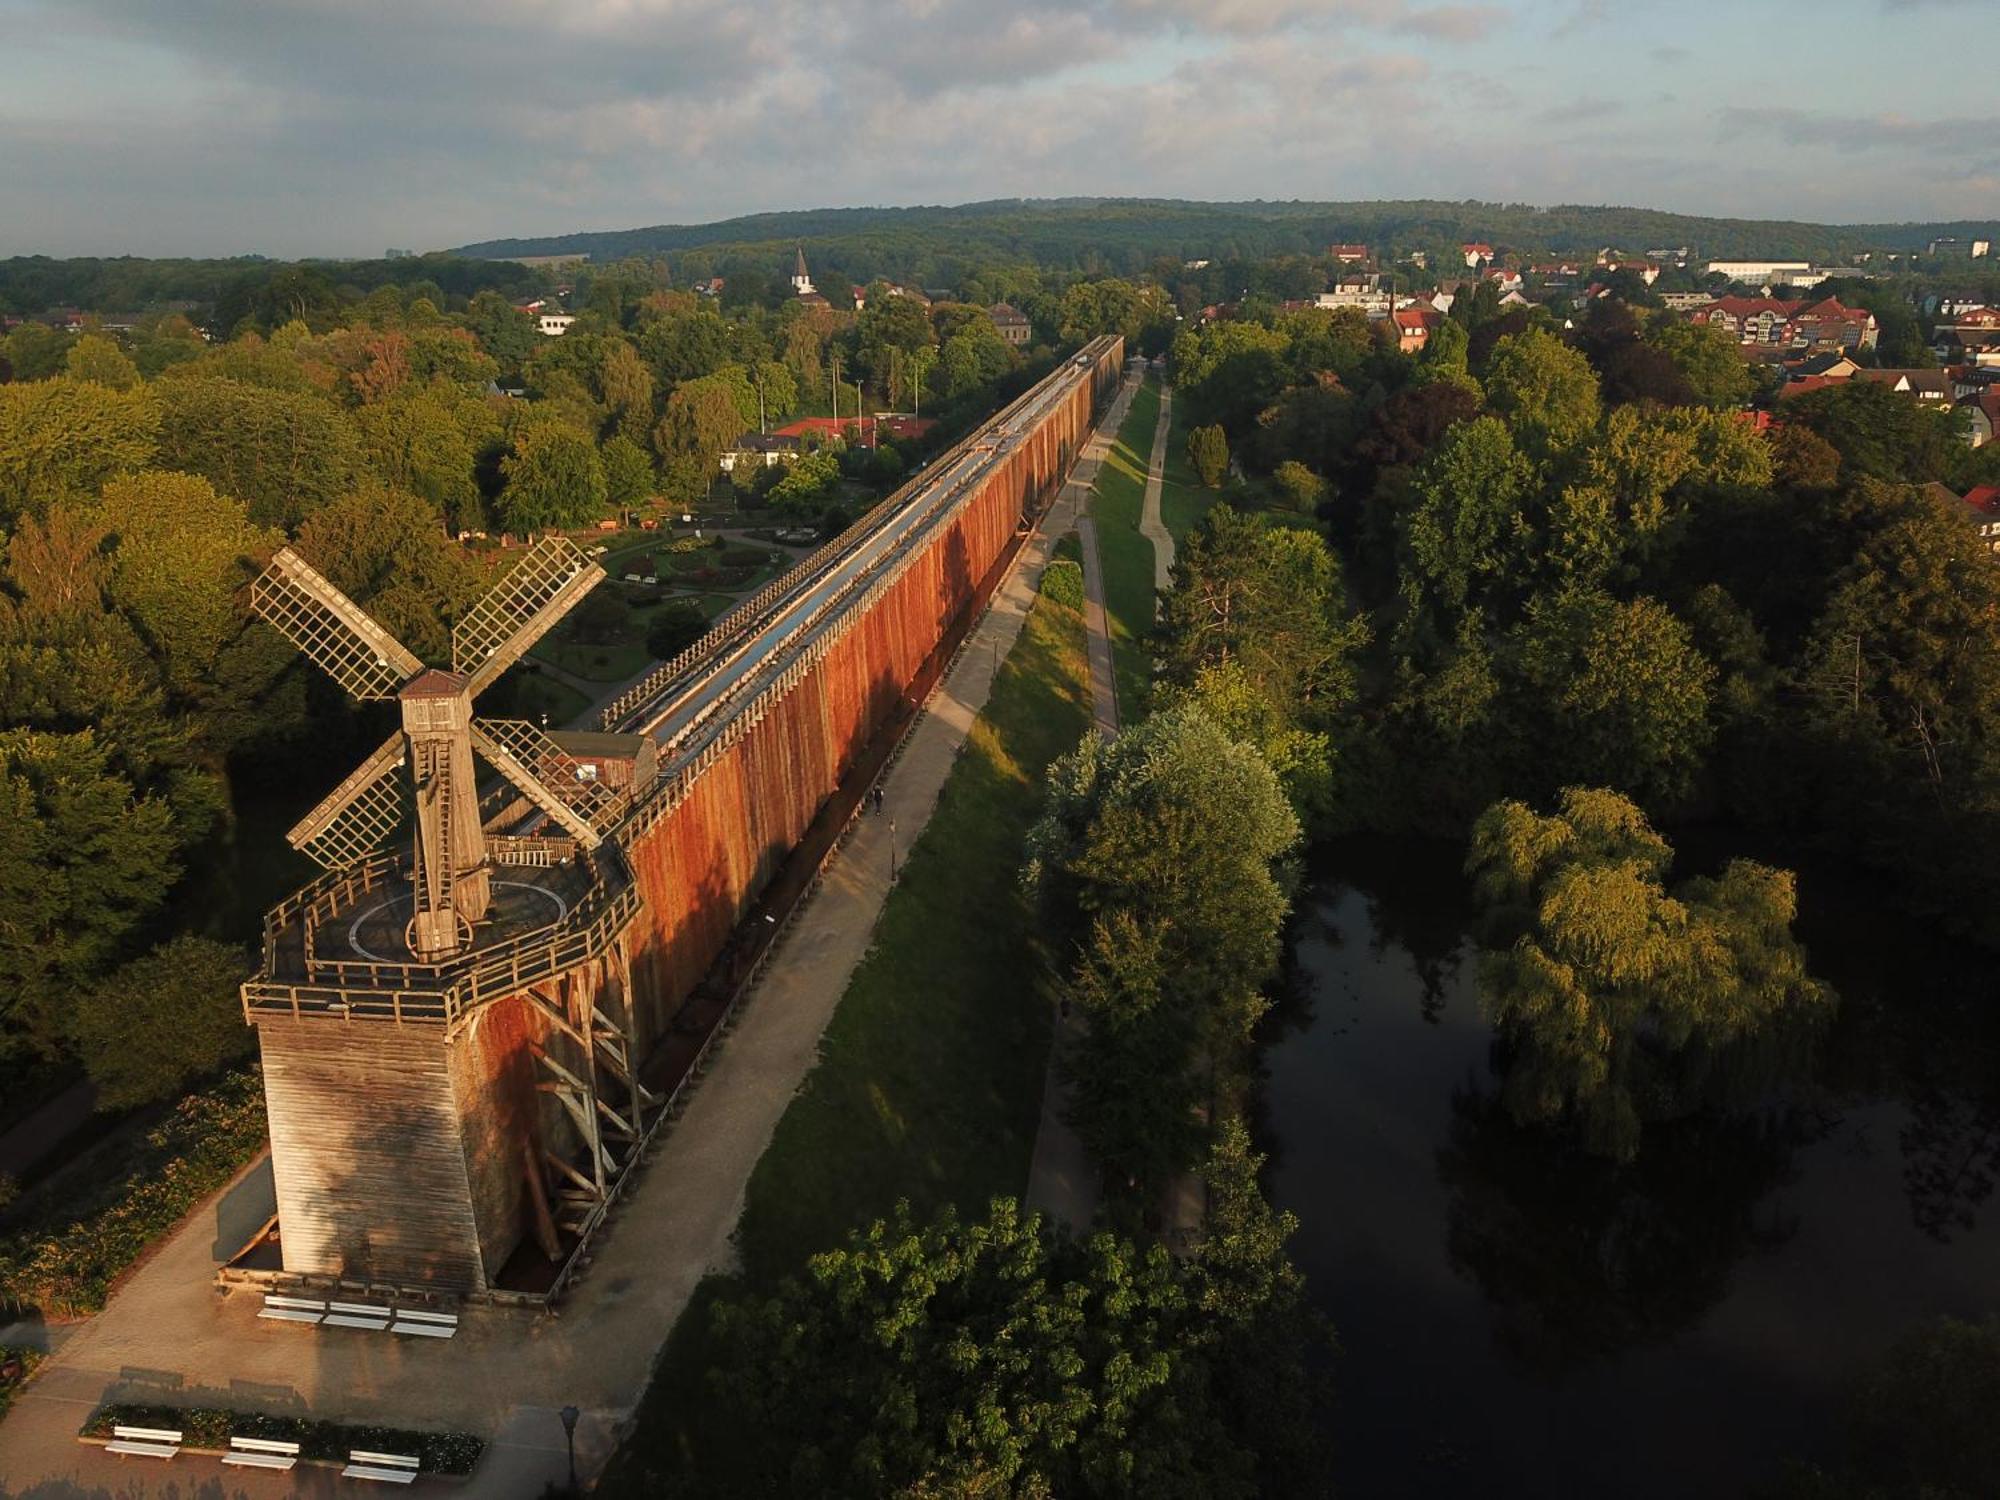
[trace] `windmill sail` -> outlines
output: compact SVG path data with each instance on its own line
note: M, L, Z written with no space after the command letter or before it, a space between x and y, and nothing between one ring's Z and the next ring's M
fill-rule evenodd
M469 692L475 696L518 660L605 576L603 570L566 537L554 536L539 540L497 586L478 601L453 630L453 668L469 677Z
M278 551L269 569L252 584L250 603L255 612L291 640L294 645L355 698L369 702L393 698L402 684L422 669L422 662L288 546Z
M399 729L287 833L288 842L331 870L358 862L387 844L406 816L403 780L395 774L405 761L404 735Z

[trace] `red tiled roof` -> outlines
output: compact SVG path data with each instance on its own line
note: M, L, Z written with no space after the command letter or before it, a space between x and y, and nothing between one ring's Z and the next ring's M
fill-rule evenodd
M1963 500L1966 505L1985 514L2000 514L2000 485L1983 485L1974 487L1964 495Z

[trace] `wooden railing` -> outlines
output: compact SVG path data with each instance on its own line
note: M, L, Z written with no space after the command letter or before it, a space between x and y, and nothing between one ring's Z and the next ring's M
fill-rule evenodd
M465 957L441 964L353 959L323 960L306 956L300 976L286 977L275 964L242 986L247 1020L274 1014L304 1017L448 1024L480 1006L601 956L638 911L642 897L616 853L615 884L593 864L596 882L583 898L556 921ZM312 886L277 911L311 909L302 899L317 888L322 900L347 881L363 892L369 863Z

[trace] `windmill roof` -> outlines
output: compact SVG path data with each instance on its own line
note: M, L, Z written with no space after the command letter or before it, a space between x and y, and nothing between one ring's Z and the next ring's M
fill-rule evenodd
M437 668L429 668L411 680L399 693L399 697L412 698L451 697L463 692L467 684L467 677Z

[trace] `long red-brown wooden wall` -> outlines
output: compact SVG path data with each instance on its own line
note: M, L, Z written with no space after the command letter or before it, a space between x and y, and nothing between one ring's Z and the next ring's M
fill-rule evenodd
M1090 429L1095 404L1119 377L1123 343L1114 343L1071 393L1043 416L887 589L855 614L812 667L694 781L681 801L636 839L627 851L646 901L635 936L634 987L643 1048L656 1041L673 1011L712 965L752 900L795 844L1005 552L1024 511L1038 507L1065 474Z

